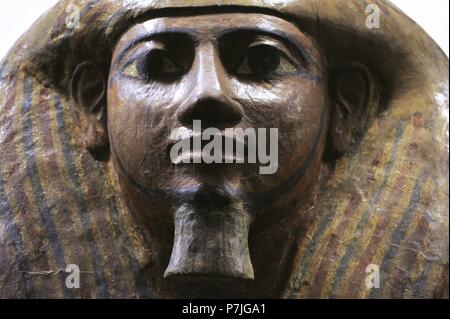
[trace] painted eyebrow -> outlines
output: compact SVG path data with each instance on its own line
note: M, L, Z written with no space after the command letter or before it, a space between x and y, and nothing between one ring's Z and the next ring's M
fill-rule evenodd
M117 57L114 63L116 65L121 62L124 57L128 51L140 43L150 41L156 38L163 36L177 35L182 36L188 37L190 39L194 42L198 34L195 30L186 28L172 28L168 29L164 29L149 33L150 32L146 32L140 35L132 40L127 42L124 46L119 52Z
M320 69L319 64L304 46L296 39L290 35L282 31L278 30L266 30L261 28L255 27L240 27L236 28L230 28L221 33L219 38L221 38L242 32L252 33L260 35L272 37L288 45L288 47L293 47L299 51L308 63Z

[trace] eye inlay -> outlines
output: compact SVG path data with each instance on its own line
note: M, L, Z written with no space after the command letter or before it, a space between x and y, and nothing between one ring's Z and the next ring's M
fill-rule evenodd
M249 48L245 54L243 59L234 72L239 76L253 76L259 78L266 78L271 76L280 75L296 72L298 69L295 65L285 53L273 46L266 44L259 44Z
M218 45L221 61L230 76L234 76L243 80L256 82L281 80L286 77L295 76L300 76L311 73L311 65L305 57L304 50L297 45L292 40L283 38L275 34L266 34L245 30L243 31L234 31L221 36L214 40ZM171 83L180 81L184 75L188 73L192 66L199 49L199 39L194 35L185 34L179 31L174 33L173 32L157 34L150 40L145 39L133 49L133 44L122 52L129 50L129 54L120 55L119 63L124 55L127 61L121 69L121 75L143 82L151 82Z
M184 68L180 66L162 49L155 49L144 53L127 63L123 69L122 74L126 76L147 81L162 81L171 80L180 76L185 72Z
M220 47L222 60L229 74L246 81L255 82L281 79L285 76L294 76L304 72L309 72L309 64L305 62L303 52L294 44L289 39L285 39L275 34L268 34L249 31L234 31L224 35L221 39Z

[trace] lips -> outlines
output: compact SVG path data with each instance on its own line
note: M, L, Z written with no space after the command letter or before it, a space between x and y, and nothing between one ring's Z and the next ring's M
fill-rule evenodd
M196 164L205 163L221 163L225 164L238 163L245 163L248 156L247 142L243 139L236 138L236 136L231 136L227 135L227 132L221 132L221 134L215 134L208 140L203 140L201 134L196 134L193 132L189 132L187 136L176 141L175 142L171 141L167 150L172 163L178 165L192 163ZM171 158L170 153L171 149L178 143L183 143L190 146L188 150L182 151L173 158ZM220 140L220 155L215 154L213 155L204 148L213 142ZM236 149L240 149L244 150L243 154L236 152ZM227 148L227 145L231 145L232 147Z
M189 163L202 163L200 162L212 163L218 160L209 154L207 154L200 152L194 152L196 153L188 152L184 152L174 159L172 163L177 165ZM221 156L220 163L229 163L244 162L244 158L232 155L225 154L225 156Z

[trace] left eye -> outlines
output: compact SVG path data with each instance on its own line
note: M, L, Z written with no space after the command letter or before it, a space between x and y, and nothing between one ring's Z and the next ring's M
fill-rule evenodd
M176 64L164 51L159 49L157 50L153 50L142 57L139 57L133 60L125 66L122 72L125 76L142 79L148 81L162 81L172 79L181 75L184 71L184 69Z
M298 71L297 67L287 58L283 52L272 46L268 45L257 45L249 49L240 64L236 69L235 74L242 76L250 76L260 78L264 78L272 76L290 73Z

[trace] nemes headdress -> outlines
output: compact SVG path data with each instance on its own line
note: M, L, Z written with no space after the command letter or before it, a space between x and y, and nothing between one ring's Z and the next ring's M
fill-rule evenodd
M155 296L146 259L152 252L152 245L143 241L139 227L126 212L108 163L96 161L82 145L81 133L70 111L69 83L76 66L86 61L94 62L107 75L114 45L120 35L133 24L153 17L208 12L259 12L276 15L292 21L315 39L323 53L330 71L344 63L358 61L367 66L378 85L377 96L358 143L338 161L321 197L317 216L293 257L293 272L288 274L283 298L440 298L448 296L448 58L422 29L389 2L378 0L244 0L240 1L186 0L147 1L129 0L62 0L45 14L20 38L0 65L0 283L0 298L50 297L77 298L105 298L109 297L146 298ZM65 280L67 266L75 263L81 270L84 284L78 290L68 289ZM379 27L369 28L366 23L368 5L379 8ZM379 267L381 287L373 289L367 286L366 276Z

